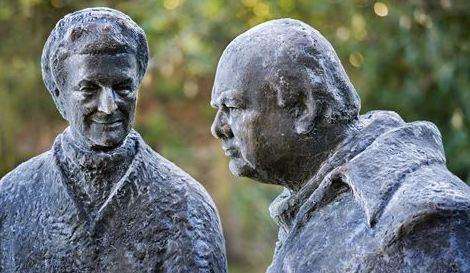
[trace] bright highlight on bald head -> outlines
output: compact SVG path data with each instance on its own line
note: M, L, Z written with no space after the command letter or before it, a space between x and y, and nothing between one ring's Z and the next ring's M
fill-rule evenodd
M235 38L228 46L223 53L216 72L223 71L234 74L237 69L244 69L256 73L256 69L262 70L271 89L277 93L279 105L283 107L293 106L306 97L313 97L315 103L314 107L321 116L322 122L333 123L341 123L357 119L360 108L360 99L344 70L338 57L330 43L316 30L310 26L300 21L291 19L279 19L266 22L256 26ZM219 84L216 76L214 91L218 88Z

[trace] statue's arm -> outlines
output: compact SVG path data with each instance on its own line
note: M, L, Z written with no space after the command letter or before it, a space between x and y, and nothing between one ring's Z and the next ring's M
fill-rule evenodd
M416 222L404 227L403 236L387 248L379 258L383 262L375 263L378 267L371 272L428 272L432 273L437 272L462 273L470 271L470 216L468 211L450 211L443 214L434 213L428 215Z
M162 267L162 271L176 273L182 272L219 273L223 273L227 272L227 267L224 238L222 232L218 214L211 200L207 200L205 196L197 193L187 196L187 201L181 204L180 210L174 218L174 223L177 231L169 238L165 255Z

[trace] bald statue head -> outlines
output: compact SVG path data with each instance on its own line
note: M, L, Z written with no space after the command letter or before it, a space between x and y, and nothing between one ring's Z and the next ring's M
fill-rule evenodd
M138 89L147 67L148 59L148 48L145 33L131 18L119 11L107 8L90 8L74 12L61 19L52 31L44 47L41 61L43 78L45 84L62 116L69 122L71 132L78 143L94 149L111 149L121 144L131 130L134 120Z
M236 175L250 177L265 183L280 184L293 189L299 188L314 173L329 154L347 135L358 119L360 104L359 97L346 74L332 46L319 32L301 21L290 19L281 19L265 22L236 37L227 47L221 57L218 65L212 92L211 105L218 110L211 129L214 136L221 140L225 154L230 158L230 170Z

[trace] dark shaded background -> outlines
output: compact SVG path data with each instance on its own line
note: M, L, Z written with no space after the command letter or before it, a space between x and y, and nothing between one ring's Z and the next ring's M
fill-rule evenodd
M397 110L407 121L430 120L440 128L444 140L449 169L465 181L469 181L470 173L469 113L470 109L469 58L470 1L364 1L306 0L302 1L284 0L274 1L248 0L240 1L196 0L134 1L0 0L0 177L23 161L48 149L54 138L66 125L56 110L41 80L40 58L43 45L50 31L59 18L72 11L90 6L106 6L116 8L130 15L147 33L152 59L140 93L136 126L148 143L163 155L176 163L201 182L213 196L220 212L226 236L230 272L264 272L271 259L277 229L269 218L267 210L269 203L281 189L273 186L260 185L244 179L236 179L229 174L227 162L217 142L210 136L209 127L215 112L208 105L217 60L229 41L248 28L266 20L283 17L299 18L320 30L334 46L362 99L362 113L374 109Z

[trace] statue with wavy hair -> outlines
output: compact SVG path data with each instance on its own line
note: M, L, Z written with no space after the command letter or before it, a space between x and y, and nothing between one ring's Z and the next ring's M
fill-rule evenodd
M203 187L186 173L151 149L133 128L139 86L147 68L148 50L145 32L125 14L108 8L90 8L71 13L59 21L48 38L42 56L43 79L59 111L70 125L56 139L50 150L22 164L0 180L0 272L169 272L226 272L225 246L218 213L212 200Z

